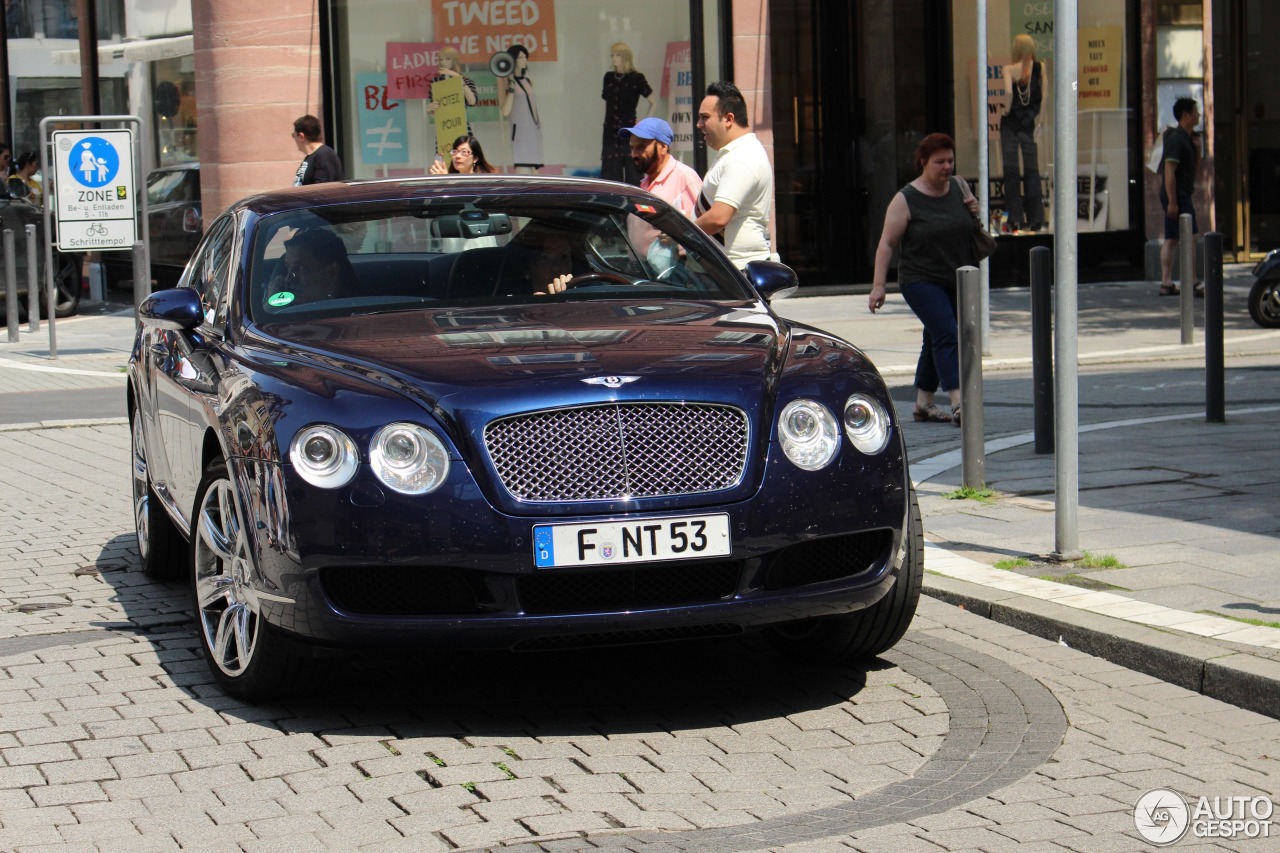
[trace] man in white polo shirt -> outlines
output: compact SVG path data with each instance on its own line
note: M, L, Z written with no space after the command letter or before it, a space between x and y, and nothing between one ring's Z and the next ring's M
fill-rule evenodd
M722 233L727 254L735 265L743 269L748 261L773 259L769 234L769 214L773 199L773 171L766 152L756 135L749 130L746 105L740 90L730 81L719 81L710 85L699 109L697 126L703 133L709 147L720 152L717 160L705 175L696 224L705 232L713 235Z

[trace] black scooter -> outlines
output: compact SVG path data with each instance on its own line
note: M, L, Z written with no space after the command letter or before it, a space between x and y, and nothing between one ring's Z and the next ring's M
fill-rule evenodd
M1250 315L1257 324L1265 328L1280 328L1280 248L1269 252L1252 270L1255 280L1249 294L1248 305Z

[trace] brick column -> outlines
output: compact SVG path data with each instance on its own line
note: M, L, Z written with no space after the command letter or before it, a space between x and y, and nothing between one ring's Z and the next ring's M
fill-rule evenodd
M733 0L732 10L734 83L739 87L747 104L751 129L758 137L773 163L774 156L769 18L769 0ZM777 250L776 231L776 202L770 211L770 244ZM775 198L778 178L775 170ZM700 103L701 95L694 102Z
M192 0L192 11L199 150L204 217L206 224L238 199L257 192L289 186L301 157L290 137L293 120L304 114L320 115L320 53L317 1L309 0Z

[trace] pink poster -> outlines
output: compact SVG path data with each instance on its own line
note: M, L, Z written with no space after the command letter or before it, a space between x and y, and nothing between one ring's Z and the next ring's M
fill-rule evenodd
M387 42L386 47L387 89L386 96L391 99L426 99L430 98L431 80L437 73L438 51L445 46L441 43L419 43Z
M687 41L667 42L663 69L663 73L660 88L660 96L664 98L669 97L673 65L680 65L688 68L691 63L691 42Z

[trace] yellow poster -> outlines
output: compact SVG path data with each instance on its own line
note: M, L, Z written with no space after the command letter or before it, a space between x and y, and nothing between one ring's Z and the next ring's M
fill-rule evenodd
M1121 102L1121 74L1123 43L1123 28L1119 26L1080 28L1078 36L1079 109L1118 109Z
M431 100L437 107L434 113L436 127L437 151L448 160L453 141L458 137L466 133L467 121L463 79L459 76L451 76L431 83Z

